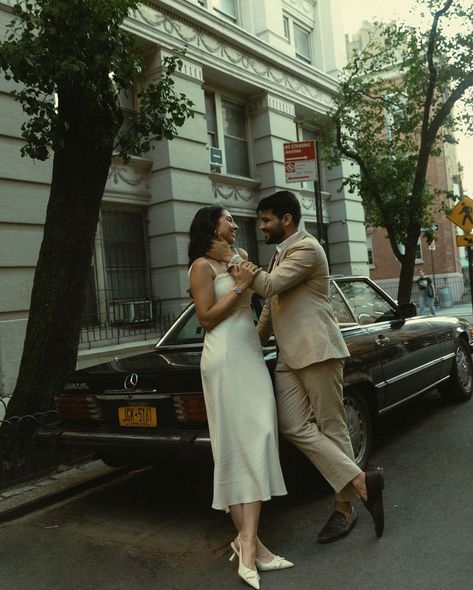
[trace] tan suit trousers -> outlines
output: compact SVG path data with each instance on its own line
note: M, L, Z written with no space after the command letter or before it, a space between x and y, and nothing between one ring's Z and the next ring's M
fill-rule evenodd
M302 451L323 475L336 492L338 501L350 501L358 496L350 483L361 471L354 461L354 455L347 427L345 411L342 398L343 371L344 359L331 359L300 369L291 369L282 359L278 359L275 375L275 379L279 426L280 433ZM308 421L313 408L317 423Z

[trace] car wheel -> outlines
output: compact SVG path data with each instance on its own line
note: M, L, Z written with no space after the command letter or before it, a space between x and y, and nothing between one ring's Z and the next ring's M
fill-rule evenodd
M472 396L473 388L473 366L470 349L467 343L463 340L459 340L456 347L455 354L450 376L448 380L439 386L439 392L444 400L454 402L461 402L469 400Z
M344 402L347 419L347 424L357 465L362 469L366 467L372 446L373 436L372 418L366 401L362 395L356 391L348 391L344 393Z

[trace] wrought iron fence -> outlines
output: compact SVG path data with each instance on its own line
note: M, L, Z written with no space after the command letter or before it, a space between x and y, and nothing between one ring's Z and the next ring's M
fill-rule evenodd
M88 305L82 317L82 327L80 337L80 348L93 348L95 344L106 345L118 344L129 341L144 340L157 340L170 326L176 318L176 314L170 313L163 313L161 300L156 297L138 296L132 296L125 298L114 298L112 291L108 290L96 291L96 300L92 306Z
M52 410L31 415L15 416L0 420L0 430L2 437L2 444L0 448L0 489L15 485L53 471L63 464L79 462L92 455L83 451L75 451L55 449L46 449L38 447L34 440L34 433L40 426L51 422L57 419L57 414L55 410ZM4 417L9 398L0 398L0 405L1 415Z

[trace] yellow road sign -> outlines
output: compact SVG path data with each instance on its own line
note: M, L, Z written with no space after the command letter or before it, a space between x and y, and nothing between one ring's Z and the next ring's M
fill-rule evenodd
M458 247L460 247L473 246L473 233L472 235L468 234L463 234L465 235L457 235L456 238L456 243Z
M460 227L468 234L473 228L473 200L468 197L463 197L455 206L447 217L451 221L456 225ZM468 244L459 244L457 239L457 245L470 245Z

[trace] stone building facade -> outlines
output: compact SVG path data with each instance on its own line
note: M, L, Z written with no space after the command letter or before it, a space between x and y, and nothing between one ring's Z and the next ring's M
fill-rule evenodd
M104 196L92 267L82 343L78 363L84 365L151 347L160 331L159 318L178 313L189 303L187 269L188 227L198 207L217 202L230 210L240 226L239 241L261 265L266 265L270 254L257 229L255 208L259 199L279 189L294 190L303 208L302 226L314 233L316 224L314 189L310 184L286 184L283 157L283 142L315 138L314 131L301 125L310 114L327 112L337 85L337 72L345 60L344 40L337 26L339 17L336 0L157 0L131 14L123 25L141 40L147 67L143 82L159 74L163 58L178 48L187 48L183 67L175 77L177 90L193 100L195 116L182 127L174 141L163 141L143 157L135 157L128 163L113 161ZM36 162L20 158L22 111L11 95L12 83L0 78L0 394L7 395L13 388L22 350L32 284L49 193L52 161ZM333 273L367 274L367 252L363 210L358 197L337 191L346 172L343 167L329 171L320 161L324 224L328 239L331 268ZM0 0L0 35L4 35L14 0ZM133 96L122 104L125 113L135 107Z

